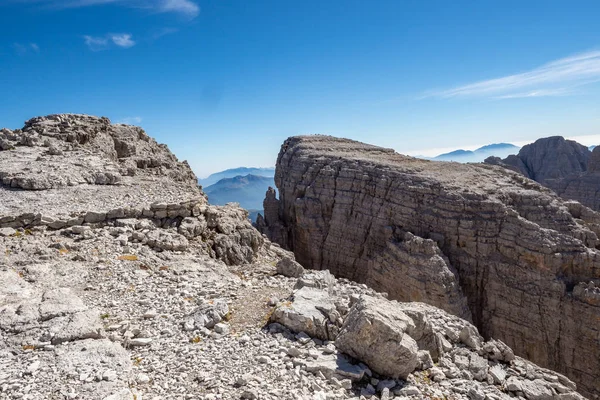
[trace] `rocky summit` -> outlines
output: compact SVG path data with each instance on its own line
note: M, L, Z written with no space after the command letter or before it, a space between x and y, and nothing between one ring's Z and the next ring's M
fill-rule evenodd
M504 159L496 157L489 157L484 161L490 164L499 165L521 173L525 176L536 181L553 190L564 199L577 201L593 210L600 211L600 194L597 189L600 185L600 148L595 148L592 152L586 147L572 140L567 140L559 136L539 139L533 143L523 147L517 155L511 155Z
M516 172L492 165L433 162L400 155L391 150L344 139L315 135L288 138L282 146L277 162L275 181L280 194L279 200L270 190L265 201L265 216L256 225L274 241L293 251L297 260L304 268L328 270L336 276L365 284L401 302L419 301L429 304L474 324L486 339L501 340L517 354L542 366L563 373L576 382L581 393L591 396L600 395L600 289L599 214L577 202L563 200L550 190ZM411 366L415 361L407 355L415 345L401 336L394 337L394 348L383 352L403 362L373 364L375 355L385 345L373 339L373 332L411 332L411 323L397 309L393 312L360 300L348 316L358 320L340 328L335 343L347 353L371 362L373 370L399 377L405 376L406 371L392 368L400 363ZM355 341L366 340L367 335L372 341L370 350L362 352L352 346ZM311 293L314 302L327 310L331 306Z
M532 297L547 326L560 325L564 332L540 331L536 334L555 338L574 352L564 368L574 379L531 362L514 335L520 330L532 350L538 346L518 324L523 312L529 311L533 330L538 322L534 308L513 308L515 325L505 324L509 336L488 327L484 337L471 322L494 321L488 309L505 310L506 297L515 294L489 278L496 272L476 276L486 307L476 308L460 277L463 266L439 241L407 226L390 228L395 241L367 266L357 257L356 268L388 268L390 283L402 279L414 293L404 298L380 276L379 281L333 275L300 253L296 256L271 242L250 225L247 212L235 205L215 206L208 204L189 166L136 127L112 123L106 118L67 114L33 118L22 129L1 131L0 147L0 399L162 400L167 399L413 399L436 398L481 400L522 399L578 400L594 390L594 349L588 341L596 328L591 322L581 325L585 314L594 318L595 284L576 281L593 262L595 251L585 246L598 241L593 231L578 220L558 234L549 226L541 239L535 236L543 217L534 213L538 204L523 208L541 221L515 226L516 212L507 214L502 246L508 247L515 230L524 236L519 246L530 246L531 256L513 267L525 272L504 275L508 283L530 277L518 300L527 305ZM568 245L574 258L554 287L570 282L566 293L547 301L546 275L556 266L547 260L568 261L561 251ZM504 258L481 259L479 265L500 269L520 247L513 245ZM328 166L319 166L330 179L344 158L341 146ZM360 168L349 193L361 191L361 181L369 172ZM473 251L468 223L457 230L464 233L465 252ZM562 212L564 221L571 221L567 210L553 200L545 206ZM389 214L383 203L370 206L383 221ZM283 227L277 231L293 244L297 234ZM314 200L308 205L318 225L320 204ZM346 236L360 228L349 223L338 229ZM537 252L535 240L543 242L546 257ZM271 215L262 221L263 225L281 223ZM481 199L473 187L465 198ZM431 201L423 188L420 198L424 205ZM530 262L540 267L527 275ZM375 181L368 193L379 194ZM341 269L331 263L332 271L341 276ZM278 168L278 182L283 182L282 167ZM397 301L417 299L431 304ZM573 343L571 334L580 334L579 342ZM366 250L365 243L355 242L356 248ZM498 296L494 303L482 293ZM325 148L333 149L337 144L327 141ZM363 194L364 208L372 200ZM293 140L285 151L295 152ZM587 259L577 252L586 247ZM509 341L520 345L512 350Z

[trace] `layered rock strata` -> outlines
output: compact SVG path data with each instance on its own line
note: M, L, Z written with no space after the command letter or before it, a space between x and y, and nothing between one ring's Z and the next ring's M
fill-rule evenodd
M560 136L555 136L539 139L533 143L523 146L517 155L511 155L504 159L502 163L513 168L529 178L543 184L551 180L560 179L567 176L581 173L587 171L587 166L591 153L587 147L571 140L567 140ZM490 157L488 162L493 163L499 160L497 157Z
M600 284L600 254L597 249L599 215L583 206L565 202L549 190L519 174L495 166L438 163L402 156L393 151L348 140L322 136L291 137L285 141L278 157L275 180L280 194L279 220L270 224L265 232L283 228L286 234L275 237L285 247L294 251L297 260L305 267L330 270L333 274L367 284L397 299L423 301L440 307L456 315L469 314L484 336L502 340L518 354L541 365L568 374L586 394L600 394L600 347L598 343L600 307L597 289Z
M600 194L597 189L600 185L600 148L596 147L591 153L587 147L576 142L559 137L541 138L532 144L524 146L518 154L509 156L503 160L497 157L490 157L484 161L490 164L499 165L517 171L551 189L564 199L575 200L595 210L600 210Z

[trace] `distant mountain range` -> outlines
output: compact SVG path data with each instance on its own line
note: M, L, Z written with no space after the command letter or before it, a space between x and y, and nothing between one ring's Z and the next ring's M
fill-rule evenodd
M230 169L219 172L212 174L206 178L202 179L198 179L199 184L200 184L205 188L218 182L223 179L251 175L266 177L274 177L275 171L275 167L267 168L241 167L238 168Z
M255 221L258 212L262 212L265 194L269 186L275 187L274 181L273 177L253 175L253 174L242 176L237 176L230 178L225 178L212 185L205 187L204 192L208 195L209 203L217 205L223 205L230 202L237 202L242 207L250 211L250 220Z
M483 162L488 156L496 156L501 158L505 158L509 155L518 153L520 147L507 143L499 143L497 144L492 144L484 146L472 151L459 149L448 153L441 154L430 159L438 161L476 162Z

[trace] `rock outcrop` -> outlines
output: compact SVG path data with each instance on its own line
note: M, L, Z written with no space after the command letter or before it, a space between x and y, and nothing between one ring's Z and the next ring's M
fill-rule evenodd
M259 212L256 222L257 229L270 238L276 243L283 243L287 242L287 231L281 223L279 214L280 210L279 201L276 197L276 192L274 188L269 187L266 193L264 201L263 200L264 217Z
M556 136L539 139L531 144L526 145L522 147L517 155L511 155L501 161L501 163L546 186L549 181L563 178L567 176L581 173L587 171L587 166L591 153L587 147L571 140L567 140L560 136ZM496 157L491 157L485 162L496 163L500 160Z
M576 142L559 137L542 138L531 144L524 146L518 154L509 156L504 159L493 157L486 159L485 163L499 165L521 173L527 177L534 180L551 189L564 199L577 201L593 210L600 211L600 194L597 189L600 185L600 149L596 148L591 153L587 147Z
M541 365L565 373L577 383L584 394L600 394L600 347L598 343L600 307L596 292L600 284L599 215L586 207L564 201L547 189L521 175L496 166L437 163L399 155L393 151L348 140L322 136L291 137L285 141L278 157L275 180L279 191L279 221L266 224L266 234L274 226L284 227L285 234L272 237L294 253L297 261L307 268L328 269L335 275L364 283L399 300L417 300L436 305L455 315L470 316L484 336L500 339L521 356ZM466 297L467 313L463 312L463 296Z

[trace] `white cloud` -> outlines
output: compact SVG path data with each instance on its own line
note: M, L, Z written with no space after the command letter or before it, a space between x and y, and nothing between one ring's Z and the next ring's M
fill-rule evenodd
M40 49L39 46L35 43L30 43L29 45L32 50L37 53L41 50Z
M425 94L422 98L434 97L443 98L472 97L489 97L506 99L512 98L558 96L574 94L573 88L600 81L600 51L590 51L551 62L526 72L478 82L456 87L451 89L432 91Z
M95 37L86 35L85 37L84 35L84 41L90 50L94 51L98 51L107 49L109 44L107 38L105 37Z
M123 33L119 34L108 34L104 36L94 36L84 35L84 42L90 50L94 51L98 51L105 50L111 47L111 43L115 45L122 48L128 48L133 47L136 43L132 38L132 34Z
M158 4L158 10L162 12L177 12L185 14L189 16L194 17L198 15L200 11L199 6L195 3L189 0L161 0Z
M129 48L135 45L136 43L132 38L132 34L113 34L109 36L115 45L116 45L123 48Z
M185 15L192 18L197 16L200 12L200 8L195 1L189 0L10 0L14 2L29 4L36 4L53 8L61 9L70 8L78 8L102 5L111 4L132 8L146 9L158 13L176 13Z
M130 125L137 125L141 123L142 122L142 118L138 116L134 117L126 117L122 119L117 121L117 123L125 124Z

